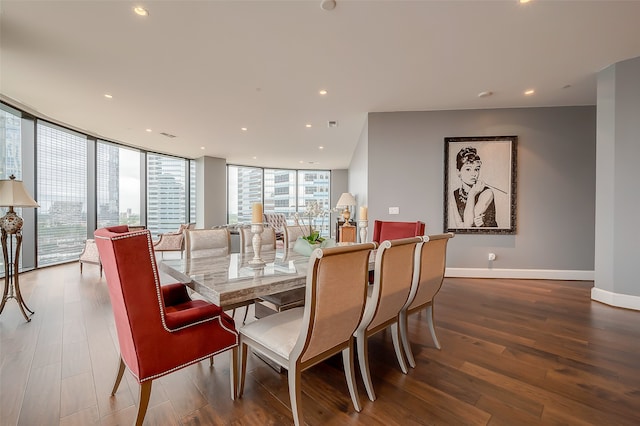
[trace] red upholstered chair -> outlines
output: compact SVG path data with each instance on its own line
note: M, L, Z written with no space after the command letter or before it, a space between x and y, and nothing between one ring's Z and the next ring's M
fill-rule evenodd
M412 222L404 222L384 221L374 220L373 241L379 243L386 240L392 240L419 236L423 236L425 231L425 223L420 221Z
M379 244L383 241L423 236L425 232L425 223L420 221L412 222L383 221L375 220L374 224L373 237L372 241ZM369 277L369 282L373 283L374 279L374 275L371 271Z
M191 300L184 284L160 285L151 235L148 230L129 232L127 225L96 230L94 235L105 273L114 315L120 349L120 364L112 395L117 391L126 366L140 384L140 401L135 425L141 425L145 416L151 391L152 380L232 348L230 362L231 398L235 399L237 387L237 357L238 337L233 320L216 305L200 300Z

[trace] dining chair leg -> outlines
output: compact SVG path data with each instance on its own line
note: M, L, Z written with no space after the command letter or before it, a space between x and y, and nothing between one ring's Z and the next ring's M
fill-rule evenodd
M115 395L120 384L124 373L125 371L125 365L123 361L121 355L119 358L119 363L117 375L112 390L111 395L113 396Z
M231 349L230 356L230 375L231 395L231 399L234 400L236 399L238 391L238 348L237 346Z
M368 356L367 341L366 332L364 331L356 336L356 343L359 363L361 375L363 379L368 396L371 401L374 401L376 398L371 379L370 374Z
M295 426L299 426L304 424L303 416L301 406L301 373L299 369L290 365L288 371L288 382L291 405L292 413Z
M354 359L354 344L352 338L349 346L342 351L344 368L348 386L349 392L351 396L354 407L357 412L360 412L362 409L359 398L357 388L355 376Z
M430 332L435 346L437 349L441 349L441 346L437 337L434 326L434 316L433 305L431 304L427 306L427 320L429 327Z
M408 337L408 322L407 317L408 315L406 311L401 312L399 321L400 327L400 335L405 355L407 359L408 363L411 368L415 368L416 363L415 362Z
M391 327L392 339L397 359L400 366L401 370L404 374L408 374L408 369L402 351L399 336L399 323L397 322L389 326Z
M244 343L240 343L239 356L239 367L238 382L237 397L241 398L243 393L244 387L246 369L248 346Z
M140 391L139 406L137 415L135 423L136 426L142 426L145 417L149 402L150 398L152 384L152 380L141 382Z
M210 367L213 367L214 365L214 357L213 355L209 357L210 361Z

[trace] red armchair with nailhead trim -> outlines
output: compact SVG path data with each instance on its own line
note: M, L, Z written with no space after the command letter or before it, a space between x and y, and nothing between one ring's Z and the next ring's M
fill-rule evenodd
M219 306L205 301L191 299L184 284L160 285L152 239L149 230L129 232L127 225L97 229L94 234L107 282L114 315L120 349L120 364L112 395L116 392L126 367L140 383L140 401L135 425L142 424L149 401L152 380L225 351L231 349L230 369L231 395L235 400L237 386L237 357L238 335L232 318L225 314Z

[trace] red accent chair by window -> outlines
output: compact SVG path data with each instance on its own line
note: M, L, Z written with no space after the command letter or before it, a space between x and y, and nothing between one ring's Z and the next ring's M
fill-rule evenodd
M185 285L180 283L161 286L150 232L146 230L129 232L127 225L97 229L94 234L107 282L116 326L120 350L120 363L112 394L116 393L126 367L141 385L136 425L142 425L150 398L152 380L225 351L231 349L230 368L231 396L234 400L237 392L237 359L238 335L232 318L225 314L219 306L200 300L192 300L188 295Z
M425 231L425 223L420 221L412 222L406 222L384 221L375 220L373 232L373 241L379 243L386 240L391 240L421 236L423 236Z

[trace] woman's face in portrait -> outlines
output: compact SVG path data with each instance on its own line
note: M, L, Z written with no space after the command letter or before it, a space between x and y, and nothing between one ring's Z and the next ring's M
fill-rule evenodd
M477 161L469 162L465 162L460 169L458 174L462 182L467 185L471 187L477 182L480 172L481 165L481 161Z

